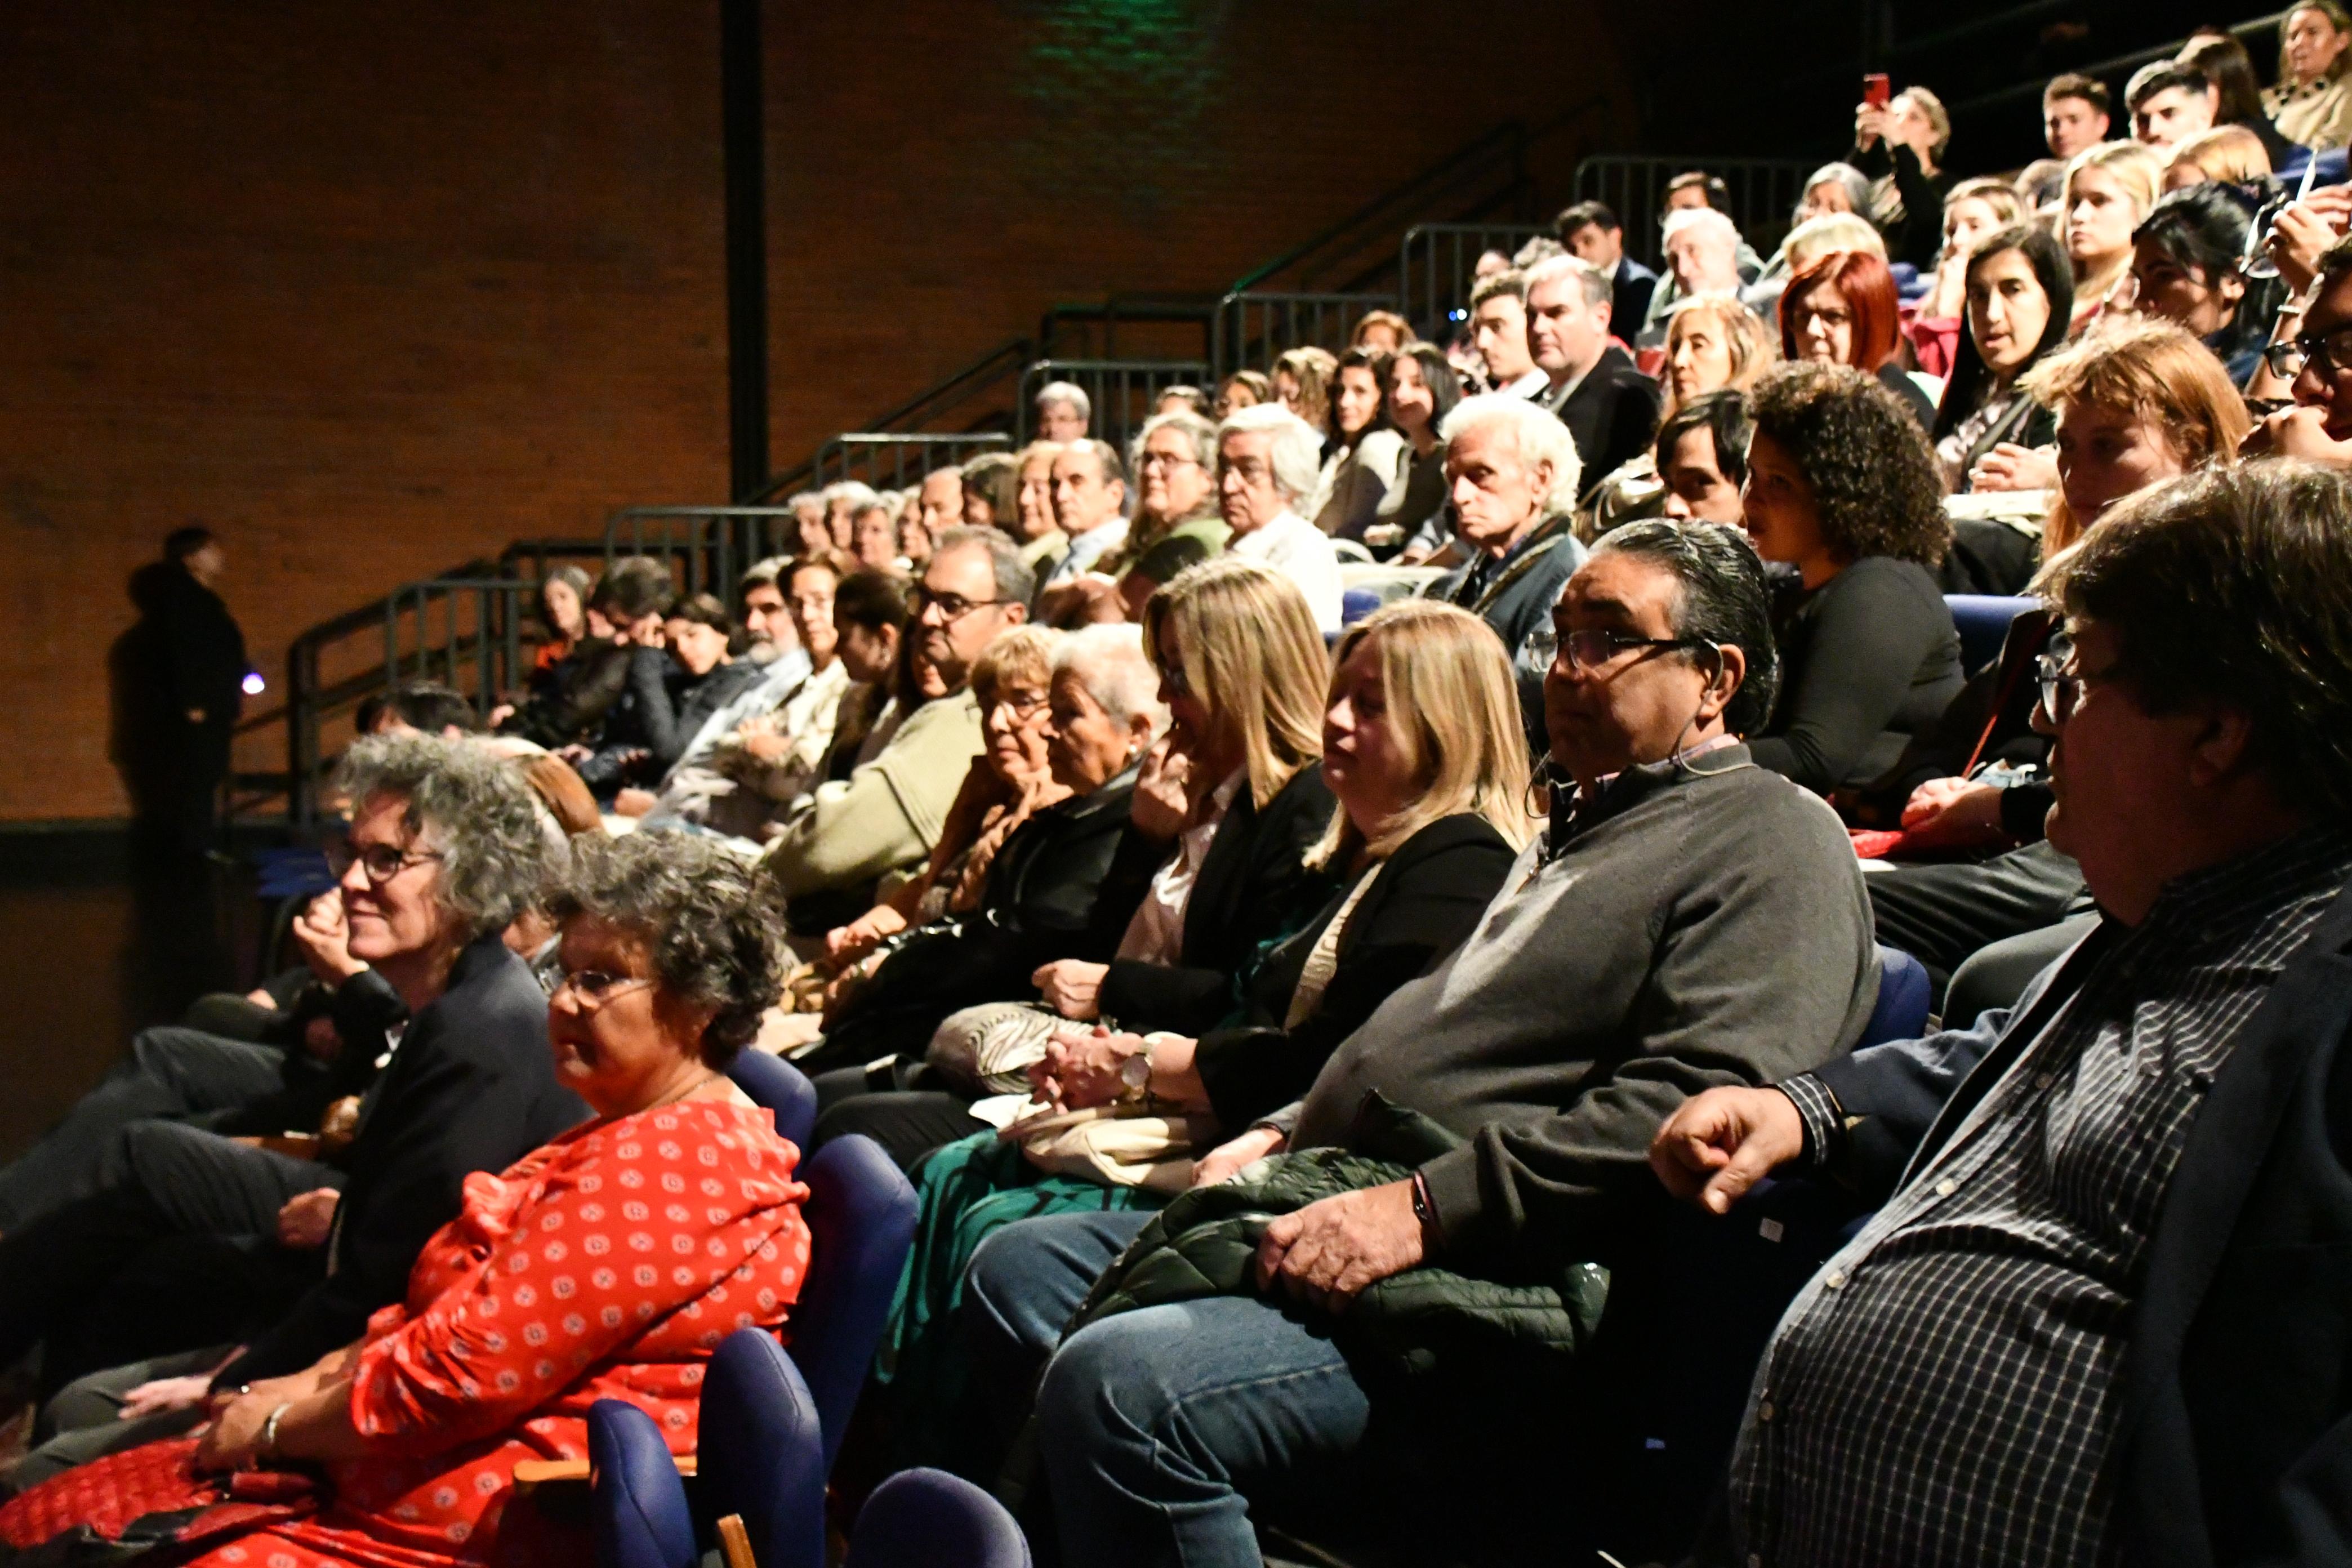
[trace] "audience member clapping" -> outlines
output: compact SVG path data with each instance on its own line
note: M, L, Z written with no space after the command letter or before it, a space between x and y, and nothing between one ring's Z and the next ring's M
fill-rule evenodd
M1757 387L1745 505L1747 531L1764 559L1795 566L1797 581L1775 612L1774 627L1784 672L1778 703L1748 741L1756 763L1821 794L1874 781L1895 761L1909 736L1935 721L1962 684L1958 639L1936 577L1951 545L1931 453L1902 402L1877 382L1846 367L1801 364L1775 369Z

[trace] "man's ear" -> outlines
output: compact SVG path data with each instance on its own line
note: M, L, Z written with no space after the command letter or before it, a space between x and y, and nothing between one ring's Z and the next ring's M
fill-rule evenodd
M2203 711L2189 752L2189 778L2192 784L2204 787L2227 782L2252 764L2252 721L2242 710L2216 705Z
M1717 644L1717 661L1701 700L1698 716L1701 721L1711 721L1722 715L1744 681L1746 669L1745 651L1736 644Z

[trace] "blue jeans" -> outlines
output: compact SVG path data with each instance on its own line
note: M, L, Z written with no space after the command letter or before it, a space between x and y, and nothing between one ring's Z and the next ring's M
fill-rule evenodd
M999 1370L1045 1364L1037 1404L1039 1449L1046 1468L1065 1562L1074 1564L1257 1564L1261 1562L1244 1490L1297 1479L1349 1457L1363 1441L1370 1409L1365 1393L1331 1343L1255 1298L1222 1297L1130 1311L1095 1322L1055 1350L1061 1330L1097 1276L1152 1216L1130 1213L1071 1213L1021 1222L994 1234L976 1251L967 1279L965 1311L985 1363Z

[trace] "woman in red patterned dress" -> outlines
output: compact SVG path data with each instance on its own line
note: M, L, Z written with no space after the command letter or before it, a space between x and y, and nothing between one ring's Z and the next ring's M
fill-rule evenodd
M556 1537L527 1509L500 1538L517 1461L585 1457L587 1411L598 1398L627 1399L652 1413L678 1455L695 1452L699 1385L711 1351L737 1328L783 1324L809 1260L795 1150L721 1071L778 995L782 956L776 931L741 864L704 840L656 833L578 843L572 873L556 900L564 976L549 1003L558 1075L598 1114L500 1173L469 1176L460 1216L434 1236L413 1268L405 1303L378 1311L362 1340L298 1374L226 1398L197 1437L133 1449L55 1477L0 1510L0 1540L22 1551L82 1528L109 1542L163 1538L205 1568L305 1568L343 1563L425 1568L457 1563L584 1560L585 1544Z

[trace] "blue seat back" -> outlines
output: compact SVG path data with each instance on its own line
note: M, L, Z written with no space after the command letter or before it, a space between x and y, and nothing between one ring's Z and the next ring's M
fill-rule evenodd
M761 1568L824 1568L824 1498L828 1458L819 1411L799 1370L771 1332L752 1327L731 1333L713 1354L700 1403L698 1496L706 1521L734 1513L741 1517L756 1560Z
M1946 595L1945 599L1960 639L1963 671L1972 675L1998 658L2011 621L2020 614L2039 607L2039 601L2028 598L1967 595Z
M904 1470L884 1481L870 1496L857 1520L845 1561L846 1568L1030 1568L1032 1559L1024 1535L1011 1514L993 1497L962 1479L933 1468Z
M728 1069L728 1075L756 1105L772 1112L778 1134L806 1154L817 1110L817 1093L807 1077L783 1058L749 1047L739 1052Z
M798 1173L811 1190L804 1212L813 1237L809 1271L790 1319L791 1352L814 1398L822 1422L825 1464L832 1464L871 1365L893 1296L913 1243L917 1199L908 1180L874 1140L851 1133L827 1142Z
M1911 954L1882 943L1878 945L1882 973L1877 998L1870 1019L1854 1049L1894 1040L1920 1038L1926 1032L1930 1011L1932 988L1929 977L1922 963Z
M659 1427L642 1407L606 1398L593 1405L587 1422L592 1476L591 1512L596 1568L694 1568L698 1559L695 1533L685 1491Z

